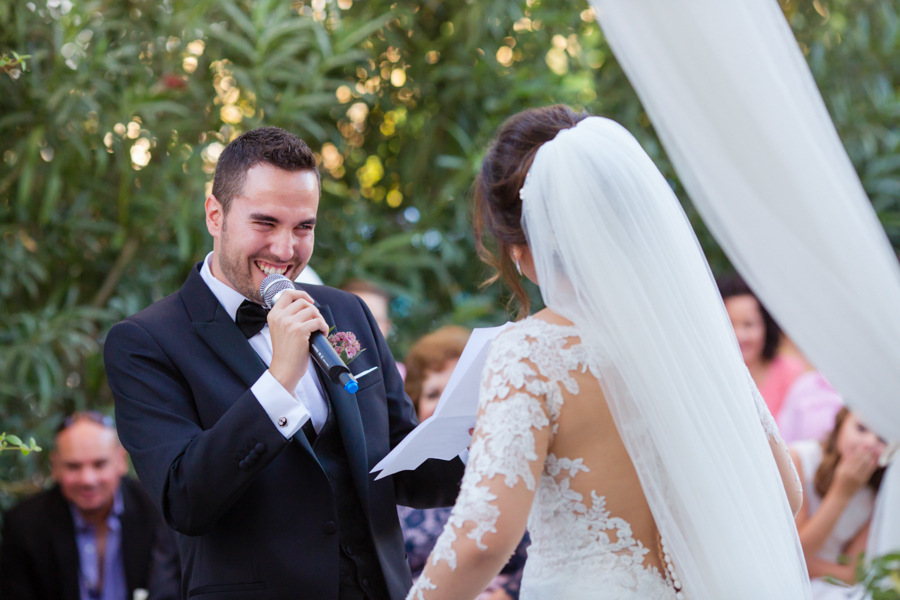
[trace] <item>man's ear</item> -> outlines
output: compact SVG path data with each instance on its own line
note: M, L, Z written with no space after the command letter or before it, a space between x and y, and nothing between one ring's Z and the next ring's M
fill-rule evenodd
M224 227L225 213L221 203L214 195L210 194L205 201L206 222L209 233L212 237L218 239Z

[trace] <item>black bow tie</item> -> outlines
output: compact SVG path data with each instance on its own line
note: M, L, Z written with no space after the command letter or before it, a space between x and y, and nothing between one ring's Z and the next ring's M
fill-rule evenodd
M267 323L267 317L268 309L258 304L245 299L241 304L237 311L235 321L238 327L248 340L261 331Z

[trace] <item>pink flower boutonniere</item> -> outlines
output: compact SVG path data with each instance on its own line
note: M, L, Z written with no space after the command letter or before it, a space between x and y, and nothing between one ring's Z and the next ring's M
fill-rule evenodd
M348 365L360 355L365 349L362 348L354 333L350 332L336 332L329 335L328 339L331 344L344 363Z

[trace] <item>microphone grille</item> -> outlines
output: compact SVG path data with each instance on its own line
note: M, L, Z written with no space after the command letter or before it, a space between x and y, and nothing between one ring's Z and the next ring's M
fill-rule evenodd
M260 285L260 294L266 304L270 309L274 304L278 295L285 290L295 289L293 282L283 275L274 274L266 276Z

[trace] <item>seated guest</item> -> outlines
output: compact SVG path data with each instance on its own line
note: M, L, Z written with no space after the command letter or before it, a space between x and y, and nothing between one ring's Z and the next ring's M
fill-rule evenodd
M797 378L806 371L807 367L803 362L793 357L779 356L780 330L776 323L743 280L734 274L719 281L719 290L732 323L745 363L772 415L777 420L786 395Z
M844 404L840 395L819 372L810 371L800 376L791 387L785 398L783 405L776 421L784 441L789 444L803 440L822 440L833 428L836 416Z
M831 432L823 442L805 441L792 444L790 451L802 483L804 500L796 521L811 581L812 596L814 600L835 600L849 597L847 588L829 583L826 577L849 584L855 583L856 564L860 553L865 550L877 491L885 470L877 464L886 447L885 442L863 424L845 407L838 412Z
M431 417L469 338L470 332L462 327L447 326L423 337L413 345L406 357L407 373L405 388L416 408L419 423ZM398 511L404 536L408 559L414 580L418 578L424 568L427 559L450 516L451 507L422 510L399 506ZM527 533L507 565L477 600L517 600L528 543Z
M180 569L175 539L138 482L124 477L127 470L126 453L120 444L111 419L94 411L71 414L58 429L51 459L52 472L56 485L21 502L4 516L0 562L0 597L12 600L176 600L180 593Z

